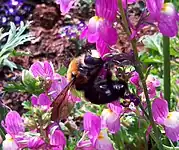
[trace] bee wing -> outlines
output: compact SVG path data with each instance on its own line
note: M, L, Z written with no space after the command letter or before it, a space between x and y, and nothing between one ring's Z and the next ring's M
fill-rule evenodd
M51 106L52 108L53 106L52 111L51 119L54 121L60 120L65 118L67 115L68 110L70 109L68 105L69 104L68 99L68 91L73 85L75 81L75 79L74 79L70 81L68 85L64 88L53 102L52 102Z

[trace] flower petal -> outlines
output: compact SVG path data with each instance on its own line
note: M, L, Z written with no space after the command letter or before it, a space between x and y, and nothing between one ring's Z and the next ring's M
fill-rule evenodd
M63 132L59 130L55 130L55 131L50 137L50 145L55 146L61 147L64 148L66 144L66 140L64 135Z
M76 146L75 150L96 150L92 145L91 141L89 140L85 140L87 141L81 141L77 143L77 148Z
M160 20L158 26L160 30L160 32L164 35L169 37L173 37L177 35L178 33L178 28L176 19L163 13L160 15Z
M153 19L158 20L160 15L159 15L161 11L162 6L164 2L164 0L146 0L146 4L147 8L150 13L150 15Z
M17 144L16 143L9 134L6 134L5 138L7 138L3 141L2 146L3 150L18 150L19 148Z
M24 132L25 130L23 121L21 117L18 112L14 111L10 111L6 116L5 121L5 128L7 132L8 133L12 135L16 135L20 132Z
M32 96L31 98L31 102L33 106L38 105L38 98L36 96Z
M102 112L101 116L102 122L103 127L104 127L108 128L111 133L115 133L119 131L120 127L120 120L119 115L118 115L110 110L111 109L104 109Z
M69 10L72 8L73 4L77 1L75 0L56 0L56 3L59 4L60 4L60 10L62 13L62 15L64 15L69 12Z
M39 77L37 76L43 77L45 75L44 68L43 64L40 62L38 61L33 64L31 66L29 70L31 71L34 76L35 77Z
M175 141L179 141L179 126L178 126L175 128L165 127L166 136L170 139L175 142Z
M40 148L43 144L45 144L44 140L43 140L39 137L31 137L30 139L29 137L28 144L28 148L32 149L36 149Z
M123 109L123 108L120 103L119 101L114 101L114 102L107 104L108 108L118 115L120 115L122 113Z
M139 74L137 72L133 72L132 75L131 79L130 77L130 82L137 87L141 86L139 84Z
M107 43L105 43L100 37L96 43L96 46L99 53L101 57L102 57L106 54L110 52L110 50Z
M112 27L112 24L108 22L104 22L100 24L99 31L99 35L101 39L103 39L104 42L110 45L112 45L116 44L118 37L118 35L116 29ZM110 32L110 37L109 35Z
M83 121L83 126L85 131L88 131L88 135L91 140L92 140L92 143L94 143L100 132L101 128L101 121L100 117L90 112L88 112L84 114Z
M102 130L100 133L100 134L97 140L96 139L95 148L98 150L114 150L112 143L109 138L106 130Z
M46 94L43 93L39 95L38 100L38 105L39 105L42 106L40 105L45 106L50 106L51 105L51 101L50 100Z
M158 123L163 125L165 120L167 117L169 112L168 109L168 104L166 100L158 98L157 98L153 101L152 106L152 111L154 120Z
M53 65L50 61L50 63L46 61L44 63L44 71L47 77L50 77L51 80L53 78L54 70Z
M174 112L169 112L168 116L167 117L164 122L164 124L166 127L175 128L179 126L179 112L173 111Z
M110 0L112 1L106 0L96 0L95 5L96 15L100 17L104 18L109 21L111 22L115 21L117 13L118 8L118 4L117 0Z
M148 82L150 83L147 83L147 87L149 96L150 99L154 98L156 95L156 89L153 83L152 82Z

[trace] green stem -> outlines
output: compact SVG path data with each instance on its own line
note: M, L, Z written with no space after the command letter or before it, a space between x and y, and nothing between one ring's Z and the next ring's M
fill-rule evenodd
M152 114L151 103L149 98L148 93L147 87L144 75L141 68L140 61L138 55L138 53L136 44L136 40L135 38L131 40L131 44L134 52L135 60L135 64L136 62L135 67L136 71L140 74L139 75L141 81L145 96L148 108L149 115L149 119L153 128L155 135L157 143L156 141L156 143L159 149L162 150L163 148L163 147L160 137L160 133L157 127L154 122ZM119 7L123 23L124 23L125 29L124 29L126 32L129 38L131 34L129 27L127 19L122 5L122 0L118 0Z
M163 47L164 63L164 97L168 102L168 106L170 111L170 41L169 37L163 36Z

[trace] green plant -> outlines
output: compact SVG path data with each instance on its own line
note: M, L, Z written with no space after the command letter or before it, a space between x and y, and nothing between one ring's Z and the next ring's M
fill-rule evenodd
M5 38L7 38L7 41L5 43L0 45L0 68L4 67L2 66L8 66L12 71L15 68L17 68L17 65L13 62L9 60L9 57L12 56L17 56L17 52L15 50L16 47L23 44L28 41L30 41L35 38L34 37L28 33L25 33L27 28L29 27L30 23L31 22L27 22L25 25L22 21L17 29L15 25L15 24L11 22L10 25L10 30L7 32L2 33L2 31L3 29L0 30L0 43L4 43L1 41Z

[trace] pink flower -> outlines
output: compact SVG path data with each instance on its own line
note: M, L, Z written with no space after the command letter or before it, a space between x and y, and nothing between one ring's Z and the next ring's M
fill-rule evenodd
M79 141L77 144L77 148L76 146L75 150L96 150L92 145L91 141L89 140L85 140L87 141ZM82 140L83 140L83 139L82 138Z
M46 61L44 62L40 62L39 61L35 62L35 63L31 65L30 69L29 69L31 73L32 73L35 78L38 77L45 78L43 79L50 80L59 80L60 76L59 74L55 73L53 66L51 62L50 63Z
M129 80L132 84L136 86L137 89L140 85L139 82L140 82L139 77L139 75L136 71L132 73L132 76Z
M99 134L97 139L95 145L96 150L104 150L102 149L109 150L114 150L113 146L108 136L107 132L108 131L104 129L100 131L100 134Z
M156 95L156 88L160 86L160 81L158 79L151 75L148 75L147 79L146 80L147 87L149 96L149 98L154 98ZM143 90L142 92L141 84L139 78L139 74L136 72L135 71L132 75L131 79L130 77L130 82L135 86L137 90L139 95L143 95Z
M87 38L88 42L92 43L96 43L97 49L102 57L105 54L110 52L109 46L116 44L118 37L117 32L115 28L113 28L113 22L115 21L118 9L117 0L108 1L100 0L96 0L95 5L96 3L96 16L92 17L89 21L89 23L86 29L85 28L81 35L81 38ZM110 32L110 37L109 35Z
M24 148L29 146L29 148L33 148L31 149L37 148L43 145L44 143L44 142L39 136L31 136L26 133L28 132L25 132L25 126L23 121L19 114L15 111L11 111L6 115L5 122L2 122L2 124L6 131L7 132L6 137L6 138L3 142L3 148L9 150L11 149L14 150L21 148ZM33 134L35 135L35 133Z
M82 38L87 38L87 39L89 43L96 43L97 49L99 52L101 56L102 56L110 51L108 47L116 43L118 36L116 31L117 30L113 28L112 24L108 22L102 18L98 17L99 16L94 16L89 20L89 24L87 28L82 32L81 37ZM110 36L107 34L110 33Z
M15 138L16 136L17 135L23 133L25 130L24 124L22 119L19 114L15 111L10 111L6 116L5 121L6 122L2 121L2 125L5 129L7 133L6 135L6 139L3 142L3 149L6 150L16 150L20 147L19 146Z
M51 147L55 148L59 150L63 150L66 144L66 140L64 135L63 132L57 129L58 130L53 131L55 132L51 134L53 135L50 135L50 143Z
M62 13L62 15L64 15L68 13L73 6L74 4L77 0L56 0L56 4L60 4L60 10Z
M51 101L46 94L43 93L38 96L39 97L33 96L31 97L31 101L33 106L38 106L44 108L46 111L49 107L50 109Z
M35 137L31 137L28 142L27 147L31 149L35 149L33 148L37 149L41 147L41 146L45 144L44 140L40 137L36 136Z
M19 148L17 144L11 136L12 135L6 134L5 136L5 140L3 141L2 146L3 150L18 150Z
M100 150L105 148L107 150L112 150L114 149L112 144L108 136L107 131L106 129L102 129L101 126L101 119L100 117L95 115L95 114L88 112L84 115L84 122L83 120L84 126L83 124L85 132L87 132L92 145L96 150Z
M168 104L167 101L161 98L156 98L152 104L152 109L153 117L156 122L157 123L163 126L164 126L165 132L167 137L173 141L178 141L179 139L179 112L169 112L168 108Z
M96 15L100 17L101 18L105 18L103 19L107 20L111 22L114 22L116 18L118 8L118 4L117 0L106 1L102 0L96 0L95 3L95 5Z
M148 75L146 82L148 90L149 98L154 98L156 95L156 88L160 86L160 81L158 79L151 75Z
M158 26L160 30L161 33L166 36L173 37L177 35L178 33L178 29L177 22L179 21L178 19L178 15L174 5L171 3L164 3L164 0L147 0L146 3L148 10L150 14L150 19L156 22L158 22Z
M13 137L18 134L21 133L23 133L25 131L25 127L22 119L19 114L15 111L11 111L6 115L5 122L3 122L3 125L6 130L6 132L12 136Z
M108 129L111 133L115 133L119 131L120 129L120 116L122 112L122 107L119 102L115 101L117 102L115 102L108 104L109 109L105 109L102 111L101 118L102 122L102 126Z

